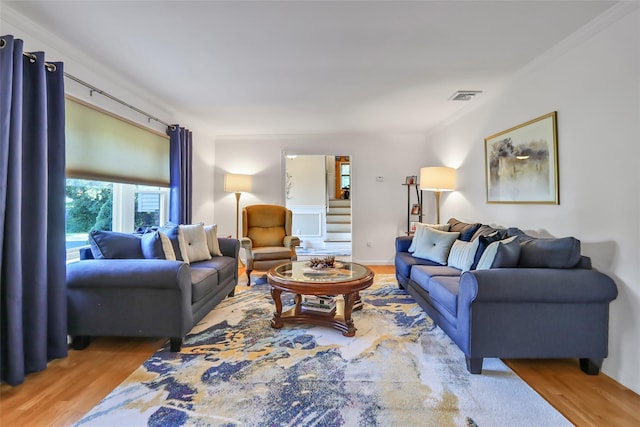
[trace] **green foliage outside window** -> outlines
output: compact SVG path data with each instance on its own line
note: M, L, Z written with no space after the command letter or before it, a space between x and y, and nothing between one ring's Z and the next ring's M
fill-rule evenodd
M93 229L108 230L112 230L112 185L109 183L91 182L80 180L68 179L66 187L66 233L87 233Z

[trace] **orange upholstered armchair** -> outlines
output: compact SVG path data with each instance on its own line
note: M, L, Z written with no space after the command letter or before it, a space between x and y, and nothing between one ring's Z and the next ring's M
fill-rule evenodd
M272 205L251 205L242 209L242 235L241 244L246 252L246 272L250 285L250 275L253 270L265 271L276 265L284 262L297 260L295 247L301 245L298 237L292 235L292 212L284 206Z

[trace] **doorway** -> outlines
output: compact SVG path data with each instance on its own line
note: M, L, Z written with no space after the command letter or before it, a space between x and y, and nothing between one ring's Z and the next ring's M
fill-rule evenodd
M301 247L297 249L299 260L331 255L343 260L350 260L352 247L351 234L352 227L351 212L351 194L352 194L350 157L345 155L293 155L288 153L284 155L283 177L285 206L293 212L292 232L301 239Z

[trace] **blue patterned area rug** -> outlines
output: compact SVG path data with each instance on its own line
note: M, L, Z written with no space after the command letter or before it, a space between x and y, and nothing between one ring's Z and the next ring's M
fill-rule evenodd
M267 284L254 286L221 303L190 332L181 353L170 353L166 347L158 351L80 421L76 425L105 426L521 426L560 426L571 425L568 421L498 359L486 359L482 376L467 373L463 353L432 321L405 291L398 289L393 275L378 275L373 286L362 293L364 309L353 314L357 332L354 338L346 338L338 331L321 326L285 325L281 330L272 329L269 323L274 309Z

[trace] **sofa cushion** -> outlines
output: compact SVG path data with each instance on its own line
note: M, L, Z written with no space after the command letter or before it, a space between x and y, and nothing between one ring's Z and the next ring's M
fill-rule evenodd
M429 290L431 298L445 308L453 317L457 316L457 303L460 277L452 276L435 276L431 278L429 285Z
M406 252L397 252L395 258L395 269L397 273L404 277L409 278L412 270L413 266L422 265L431 265L433 266L440 265L432 261L418 258L414 258L410 253Z
M204 226L207 242L208 249L211 256L221 256L223 255L221 251L217 237L217 224L210 225Z
M458 220L454 218L450 218L448 222L450 226L449 231L454 232L460 232L460 240L466 241L470 241L473 236L478 229L482 225L479 223L465 223Z
M478 243L478 248L475 255L473 263L470 269L472 270L476 269L481 257L487 248L491 243L496 242L502 240L506 238L506 230L503 231L497 230L491 234L487 235L481 235L477 237Z
M521 246L521 252L518 266L530 268L573 268L580 262L581 252L581 241L573 237L555 238L538 238L527 235L521 230L517 228L508 228L508 236L516 236Z
M416 249L412 256L419 258L426 259L445 265L451 248L453 244L460 234L457 232L445 232L433 229L425 226L424 231L416 243Z
M430 279L435 276L447 276L456 277L460 276L461 272L460 270L449 266L435 265L416 265L411 268L410 279L421 287L428 292L430 291L429 287Z
M192 303L199 301L215 289L218 284L219 275L217 270L209 266L203 265L198 268L197 266L198 262L191 264L192 299Z
M166 235L158 231L143 234L141 238L141 247L144 258L151 259L157 259L176 260L174 251L170 241Z
M132 234L98 230L94 230L89 233L89 240L92 254L94 259L140 259L144 258L141 246L141 240L140 236Z
M520 245L515 236L503 240L492 242L483 253L476 268L478 270L484 270L494 268L512 268L517 266L520 254Z
M192 302L194 303L205 297L229 277L236 277L237 271L236 259L232 257L222 256L210 258L210 260L195 262L190 265L191 270L192 290Z
M186 247L186 251L189 264L190 263L212 259L207 243L207 238L203 224L192 224L190 225L179 225Z
M424 231L424 228L428 227L436 230L448 232L450 227L449 224L434 224L420 223L416 223L416 227L410 247L409 246L408 252L414 252L416 245L416 239L420 239Z
M252 249L253 257L253 261L265 261L269 260L290 259L291 257L291 250L286 247L276 246L274 247L260 247Z
M447 263L450 266L458 269L464 272L469 270L474 262L476 252L478 251L479 239L475 239L474 241L468 242L460 240L456 240L453 244L448 256Z

